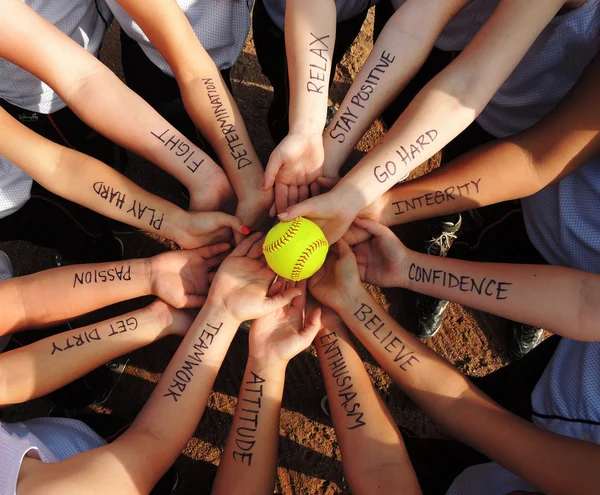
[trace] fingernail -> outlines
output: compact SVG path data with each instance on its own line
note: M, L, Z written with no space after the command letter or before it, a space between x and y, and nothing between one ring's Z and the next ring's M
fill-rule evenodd
M285 218L289 216L289 213L288 212L285 212L278 214L278 217L281 218Z
M247 235L251 233L251 231L247 226L243 225L242 225L240 229L240 230L243 234Z

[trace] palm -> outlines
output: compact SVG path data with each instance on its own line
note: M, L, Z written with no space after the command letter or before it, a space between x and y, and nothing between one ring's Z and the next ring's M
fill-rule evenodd
M260 358L269 357L273 357L284 361L289 360L305 349L307 345L303 336L299 333L303 327L302 311L297 311L295 307L288 306L267 317L255 320L252 326L250 337L250 350L253 356Z
M316 299L324 304L329 305L329 299L339 294L343 294L346 287L351 287L361 283L359 274L355 259L346 243L343 240L339 242L345 246L343 255L331 252L322 268L309 280L309 289Z
M277 180L282 183L290 185L307 185L314 181L318 177L323 175L323 169L324 153L322 139L321 135L312 135L290 134L283 140L274 152L279 157L283 164L278 173Z
M353 248L356 258L361 278L365 282L376 285L385 286L385 282L389 277L390 273L395 273L401 268L402 262L400 253L396 250L391 250L386 239L376 238L372 240L360 243Z

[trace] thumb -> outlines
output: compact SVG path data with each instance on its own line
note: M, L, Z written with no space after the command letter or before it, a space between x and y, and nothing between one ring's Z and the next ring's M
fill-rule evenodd
M286 211L278 215L278 218L282 221L287 222L301 216L306 217L312 217L316 209L316 202L319 198L310 198L300 203L293 205L289 206Z
M238 232L247 235L251 232L249 228L243 225L242 220L235 216L220 212L210 212L211 220L213 224L215 230L219 228L226 227L231 228L234 232Z
M332 189L341 179L342 178L321 177L317 177L317 182L319 185L328 189Z
M388 235L391 232L389 228L377 222L370 219L356 217L353 223L358 227L363 229L370 234L375 237Z
M298 296L302 294L302 291L297 288L290 288L282 292L271 297L267 297L263 305L266 314L270 314L290 304L293 299Z
M322 327L322 323L321 319L322 311L320 307L316 307L313 311L307 319L306 318L304 329L300 332L304 340L305 338L307 347L315 338L318 333Z
M278 149L275 149L270 156L265 170L263 182L263 190L269 190L273 187L278 173L283 164L283 159L282 161L281 155Z

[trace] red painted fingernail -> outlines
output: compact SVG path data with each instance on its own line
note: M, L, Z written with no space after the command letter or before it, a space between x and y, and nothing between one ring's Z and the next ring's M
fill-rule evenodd
M251 231L247 226L243 225L242 225L240 230L243 234L247 235L251 233Z

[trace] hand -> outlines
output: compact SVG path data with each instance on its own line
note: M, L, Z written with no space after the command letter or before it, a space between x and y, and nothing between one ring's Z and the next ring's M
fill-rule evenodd
M291 303L266 316L255 320L252 325L249 338L249 356L255 359L270 361L276 361L286 364L294 357L308 347L314 339L321 327L320 316L320 309L316 308L305 321L305 309L307 284L304 280L298 284L297 288L301 290L302 294L294 298ZM278 279L271 287L268 295L273 296L293 287L293 282Z
M170 305L176 308L183 308L200 307L205 301L209 285L213 275L208 270L219 265L225 258L230 245L223 243L192 250L169 251L149 259L151 293L163 300Z
M187 333L197 314L197 311L191 310L176 309L162 301L159 298L148 306L149 310L153 311L158 321L163 328L162 332L159 334L158 339L162 338L169 335L174 335L183 336Z
M266 191L256 190L249 196L245 198L240 198L236 212L236 216L241 219L245 226L254 231L266 231L267 226L266 223L269 219L269 209L273 203L274 197L273 191ZM245 237L245 235L234 231L234 238L237 246Z
M403 283L404 264L409 251L390 229L374 221L356 218L354 224L357 228L366 232L369 237L373 236L370 240L359 243L352 248L356 258L361 279L365 282L383 287L401 287Z
M309 130L301 132L290 132L271 154L265 171L264 182L264 190L270 190L276 182L281 186L275 190L277 209L280 214L290 203L286 186L307 186L323 174L323 166L324 156L322 131Z
M330 192L314 197L295 205L290 206L284 213L278 215L279 219L286 222L290 221L300 216L306 217L315 222L323 231L330 245L334 244L347 232L355 217L355 213L350 204L346 206L334 190Z
M230 240L232 236L232 232L246 235L250 233L250 229L242 224L242 222L239 218L220 212L183 212L183 216L180 224L181 228L178 235L173 239L184 249L192 249L211 244Z
M262 254L262 245L264 241L264 234L256 233L243 240L225 260L213 280L207 303L223 306L233 319L240 322L265 316L289 304L295 296L301 295L302 291L296 288L290 288L269 298L267 294L276 276L267 265Z
M351 249L345 241L341 240L329 251L328 256L323 266L318 272L309 279L308 286L310 291L315 298L320 302L335 309L343 303L345 297L351 294L357 287L362 289L362 284L358 268L355 257Z
M210 160L210 168L202 178L199 183L188 186L190 197L190 203L189 207L190 211L227 211L229 205L235 203L235 194L231 184L225 172L215 163ZM209 165L207 159L203 165Z

